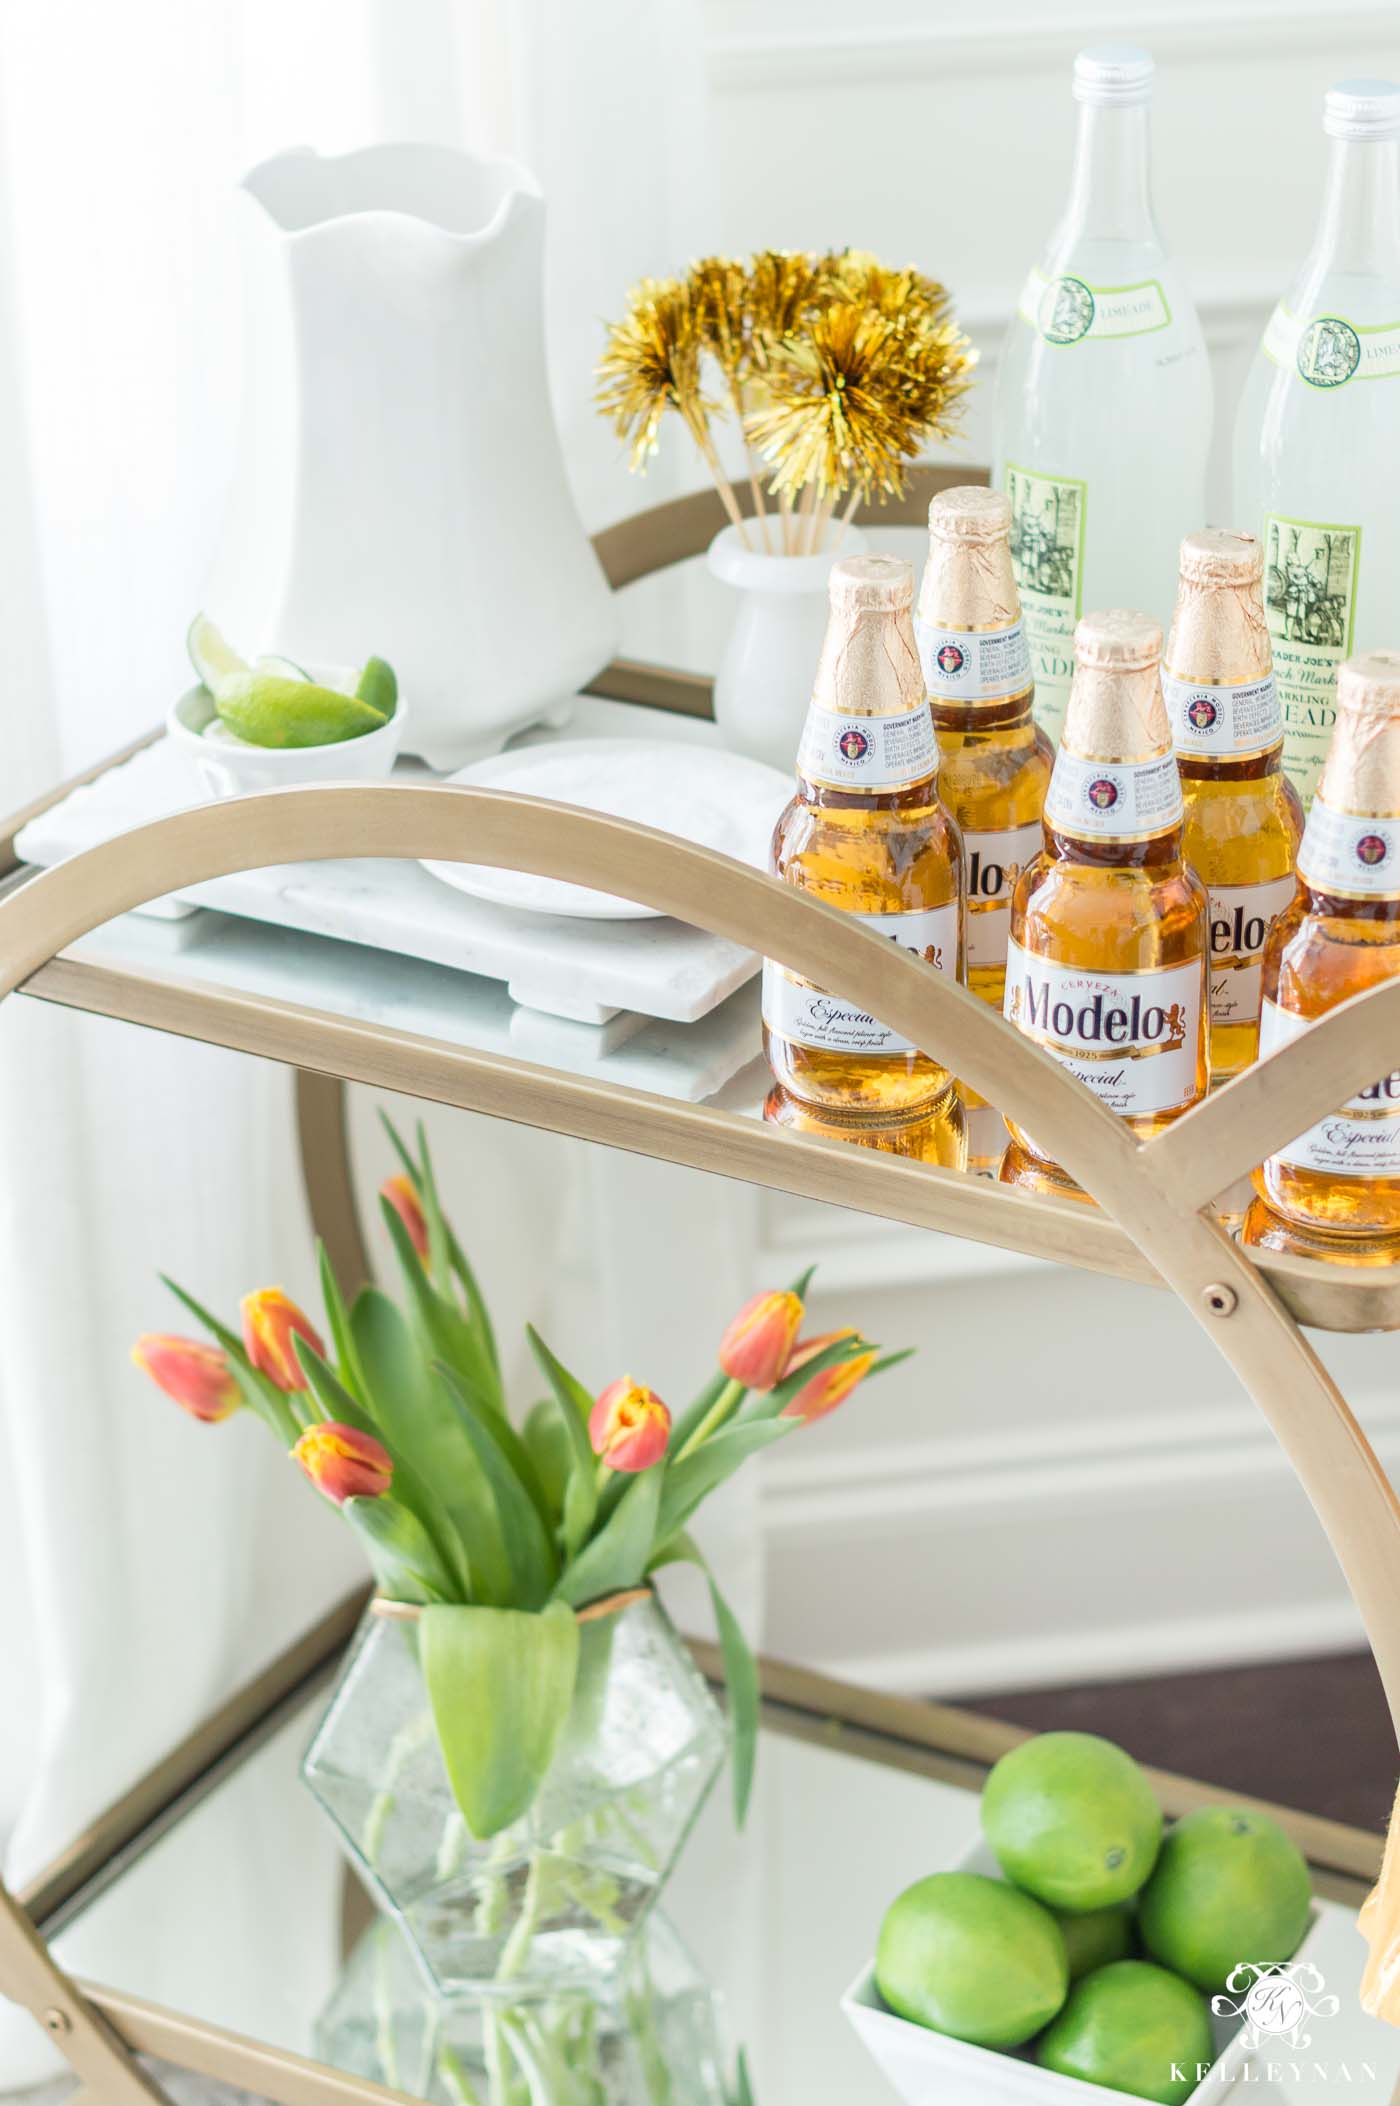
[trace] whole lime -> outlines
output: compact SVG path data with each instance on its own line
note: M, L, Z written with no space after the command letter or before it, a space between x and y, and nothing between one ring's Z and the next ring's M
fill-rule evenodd
M972 1873L949 1872L927 1876L901 1893L887 1911L878 1940L874 1975L882 1998L897 2015L953 2037L990 2048L1015 2048L1041 2029L1063 2005L1069 1980L1064 1940L1050 1911L1003 1881Z
M1095 1969L1133 1955L1136 1947L1133 1909L1130 1904L1121 1903L1111 1907L1076 1914L1064 1911L1054 1911L1065 1941L1072 1983Z
M1312 1887L1306 1862L1290 1838L1267 1816L1241 1808L1218 1807L1197 1810L1174 1825L1165 1839L1156 1866L1139 1902L1139 1924L1145 1948L1156 1958L1208 1992L1220 1989L1233 1966L1243 1961L1285 1961L1294 1954L1307 1926Z
M1036 2048L1037 2061L1046 2069L1158 2102L1160 2106L1178 2106L1190 2095L1213 2058L1213 2039L1204 1997L1178 1976L1147 1962L1123 1959L1098 1969L1080 1981Z
M1062 1730L1038 1735L1006 1753L992 1769L981 1796L982 1831L1007 1877L1052 1908L1077 1913L1109 1907L1134 1895L1151 1872L1161 1840L1162 1816L1144 1772L1127 1752L1099 1736Z

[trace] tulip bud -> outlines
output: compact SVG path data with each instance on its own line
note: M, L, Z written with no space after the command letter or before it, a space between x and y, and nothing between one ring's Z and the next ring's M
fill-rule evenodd
M598 1396L589 1418L590 1443L603 1462L616 1471L632 1474L643 1471L660 1461L666 1451L671 1423L670 1411L655 1392L625 1376L608 1385Z
M764 1292L753 1297L730 1323L721 1341L718 1358L724 1373L748 1389L764 1393L775 1387L787 1371L803 1315L803 1304L795 1292Z
M402 1221L419 1258L426 1261L429 1250L429 1235L426 1217L413 1181L405 1173L388 1177L380 1188L381 1196L389 1202Z
M864 1352L827 1365L815 1373L786 1404L781 1415L785 1418L798 1418L809 1423L833 1411L867 1375L879 1354L876 1347ZM786 1372L791 1375L826 1348L845 1338L857 1338L861 1335L852 1327L798 1342Z
M304 1313L279 1289L263 1289L245 1296L241 1303L244 1345L253 1366L284 1392L302 1392L309 1386L296 1354L294 1336L303 1336L318 1354L324 1354L324 1344Z
M206 1343L170 1334L143 1334L132 1348L132 1361L152 1378L159 1388L193 1417L204 1423L218 1423L238 1409L241 1401L238 1385L223 1351Z
M341 1422L315 1423L303 1432L290 1452L318 1490L339 1506L350 1498L373 1498L388 1492L392 1481L393 1469L390 1455L378 1439Z

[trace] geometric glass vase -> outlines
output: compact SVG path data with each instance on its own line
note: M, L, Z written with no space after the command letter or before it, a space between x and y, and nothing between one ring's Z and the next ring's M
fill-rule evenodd
M420 1668L415 1623L367 1615L303 1763L303 1780L334 1822L357 1873L380 1907L396 1917L434 1987L447 1998L467 1992L514 1999L563 1988L604 1994L619 1976L634 1935L664 1884L726 1754L727 1727L711 1693L654 1595L580 1623L578 1668L572 1707L551 1764L529 1809L507 1829L482 1841L471 1836L452 1794Z

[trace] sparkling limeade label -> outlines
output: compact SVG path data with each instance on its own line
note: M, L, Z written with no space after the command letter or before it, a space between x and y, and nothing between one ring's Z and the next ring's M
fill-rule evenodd
M1307 884L1320 892L1366 898L1394 899L1400 896L1400 821L1336 812L1317 795L1310 810L1298 856L1298 871Z
M762 983L762 1017L770 1033L811 1049L871 1056L904 1056L918 1049L858 1007L796 978L774 961L765 959ZM936 971L957 977L961 909L956 901L943 906L901 914L853 913L852 917L916 955Z
M1306 807L1314 794L1334 722L1337 667L1352 650L1361 528L1357 525L1319 523L1270 514L1265 518L1265 600L1275 676L1283 722L1285 767Z
M1212 1025L1254 1024L1259 1018L1262 987L1262 952L1273 921L1291 903L1296 891L1296 880L1291 876L1240 887L1216 886L1209 887L1209 1012Z
M966 963L968 971L1005 965L1009 937L1012 893L1020 874L1043 847L1043 827L1038 820L1005 831L963 831L966 916Z
M1010 547L1036 690L1034 715L1053 742L1058 742L1068 701L1073 671L1073 632L1082 610L1084 545L1087 492L1083 479L1047 477L1008 462L1005 486L1012 510Z
M832 712L813 701L808 710L797 758L797 771L803 779L832 787L877 792L904 787L937 774L938 758L935 733L927 701L897 715L861 716Z
M1281 731L1281 715L1273 676L1234 686L1217 686L1181 680L1163 666L1162 686L1176 748L1181 753L1208 758L1256 754L1267 750L1276 743Z
M1102 762L1071 754L1062 747L1056 756L1044 809L1045 822L1057 830L1086 839L1141 840L1180 824L1184 813L1180 775L1174 751L1133 763Z
M1274 1159L1299 1169L1353 1177L1400 1177L1400 1069L1389 1073L1278 1151ZM1312 1020L1302 1019L1266 999L1261 1007L1260 1058L1304 1035Z
M1113 1112L1125 1117L1148 1115L1182 1106L1195 1097L1204 982L1202 962L1142 973L1100 972L1044 960L1025 951L1013 941L1009 944L1004 1009L1005 1017L1054 1056Z
M914 617L914 629L928 694L932 700L987 700L1007 698L1024 692L1031 682L1030 655L1023 624L1019 621L1003 629L979 631L949 630Z
M1070 274L1052 278L1033 268L1022 291L1018 310L1045 342L1058 346L1152 334L1168 327L1173 319L1161 282L1153 279L1118 285L1093 285Z
M1400 321L1382 324L1360 325L1340 316L1323 315L1304 321L1295 318L1281 302L1266 328L1262 347L1266 356L1316 389L1334 389L1350 382L1400 377Z

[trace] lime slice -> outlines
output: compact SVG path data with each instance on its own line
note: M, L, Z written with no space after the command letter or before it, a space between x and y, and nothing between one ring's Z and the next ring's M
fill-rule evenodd
M270 674L301 682L308 682L311 677L306 670L289 659L274 655L262 655L254 661L254 671L260 674Z
M302 748L342 742L381 728L386 718L363 701L307 681L259 671L248 671L225 679L216 695L216 705L221 722L247 743L266 748Z
M397 704L397 681L392 667L383 659L371 656L366 662L354 691L356 696L380 712L386 719L394 714Z
M217 627L201 612L194 618L187 632L187 650L194 669L205 686L216 694L223 680L248 672L247 664L226 642Z

